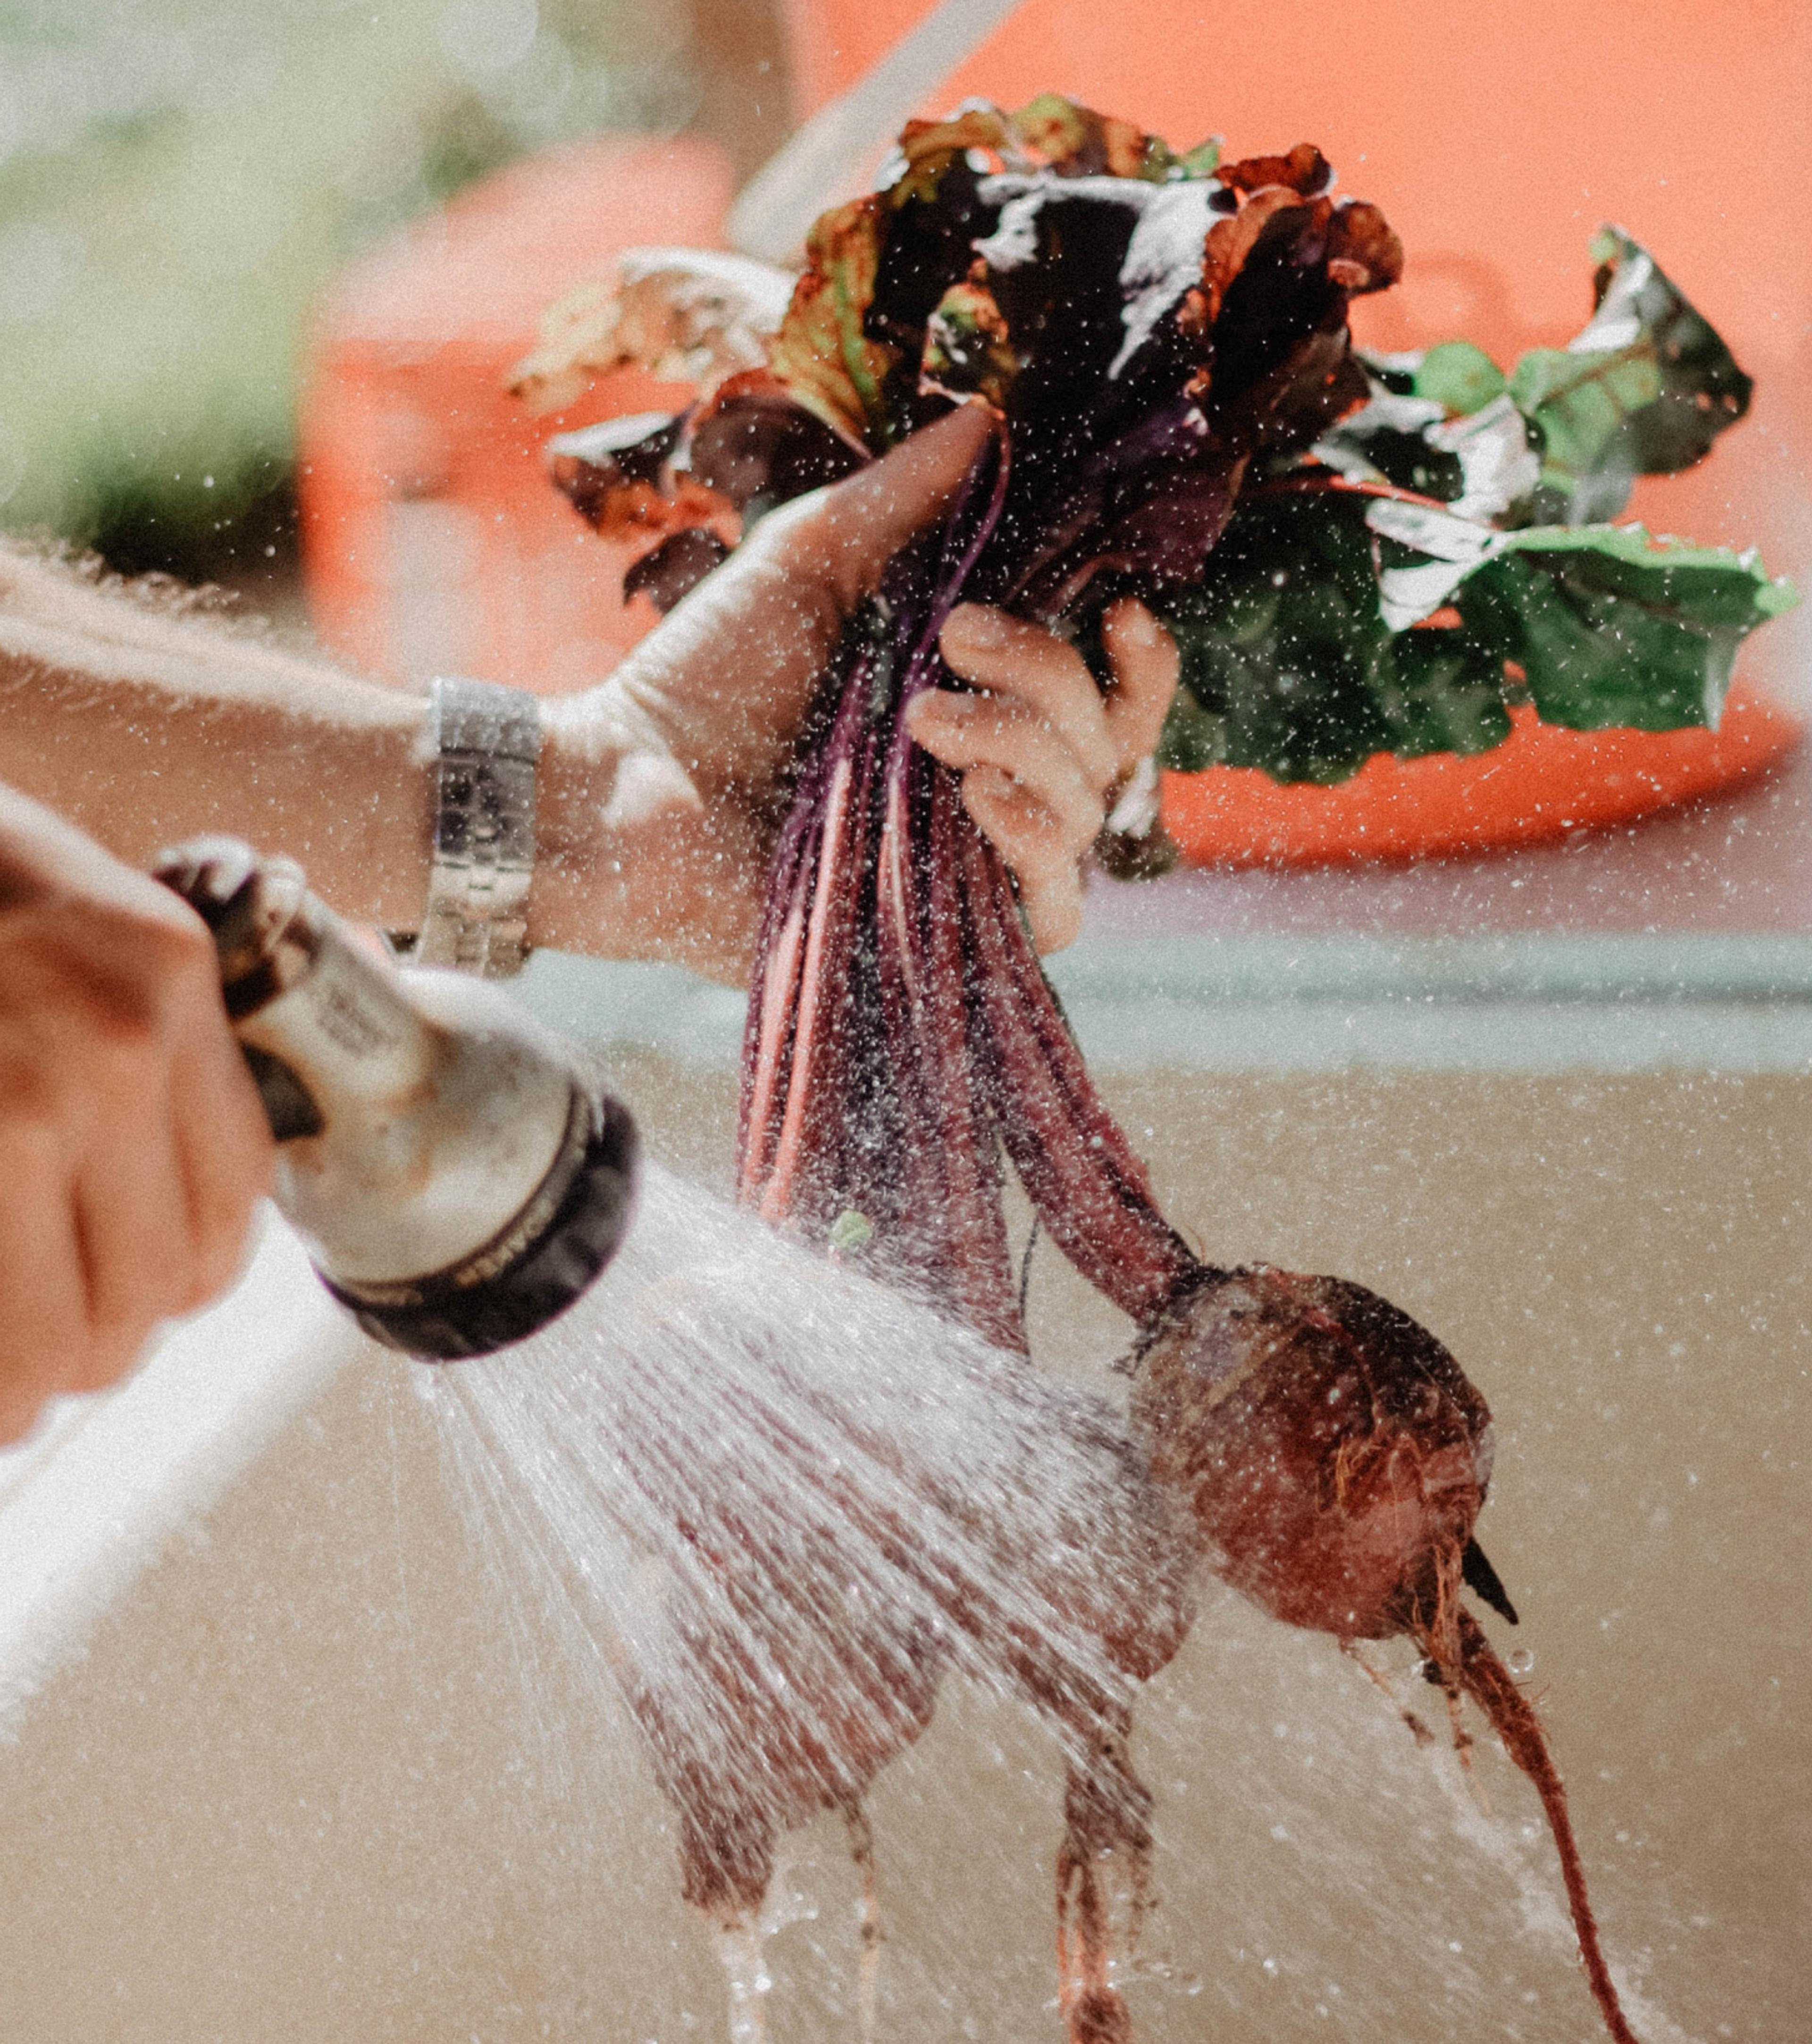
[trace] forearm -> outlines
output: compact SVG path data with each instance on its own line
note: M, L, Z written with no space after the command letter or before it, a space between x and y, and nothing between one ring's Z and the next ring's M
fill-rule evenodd
M595 690L547 704L537 809L541 858L526 909L530 943L610 956L670 959L737 983L744 976L774 831L783 811L794 747L844 624L896 551L936 515L968 475L993 427L984 407L964 407L843 482L776 512ZM127 863L140 866L164 846L204 831L228 832L299 859L321 895L351 917L403 930L417 926L427 892L434 786L423 700L118 594L106 594L0 544L0 775L79 823ZM1004 819L994 832L1010 861L1019 846Z
M529 901L529 941L556 949L606 957L671 960L727 983L744 984L771 832L737 793L720 790L708 797L623 681L625 674L579 698L557 699L544 705L544 746L537 786L537 866Z
M204 832L226 832L302 862L317 892L348 916L402 931L418 924L427 889L434 794L422 697L365 681L208 620L172 614L0 546L0 778L75 822L128 864L143 868L162 847ZM541 857L528 906L530 943L604 955L675 959L720 978L738 978L749 946L762 835L732 795L719 789L708 805L673 759L670 740L626 690L610 683L577 703L549 705L538 803Z
M125 863L142 868L161 847L205 831L226 831L301 859L317 888L349 915L390 926L411 928L420 915L429 866L429 767L422 742L423 702L240 634L98 590L28 556L0 551L0 776L81 826Z

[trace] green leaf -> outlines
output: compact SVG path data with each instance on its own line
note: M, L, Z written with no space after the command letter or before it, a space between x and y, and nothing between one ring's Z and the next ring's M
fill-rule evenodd
M1753 387L1720 337L1638 244L1618 229L1606 227L1594 240L1595 313L1565 350L1535 350L1518 360L1509 381L1511 394L1544 433L1543 495L1536 515L1572 525L1602 522L1623 509L1636 474L1674 472L1700 459L1722 431L1744 415Z
M1507 394L1501 392L1472 410L1448 417L1438 399L1391 390L1372 375L1372 400L1314 444L1314 457L1355 484L1385 483L1451 508L1456 515L1473 521L1510 522L1526 509L1540 480L1540 465L1529 448L1527 423Z
M1747 632L1797 601L1790 583L1768 577L1758 557L1652 536L1639 525L1530 527L1500 532L1430 507L1375 500L1364 521L1388 551L1380 577L1380 611L1395 626L1452 602L1482 644L1524 670L1529 694L1545 720L1586 730L1622 726L1655 731L1718 723L1741 642Z
M1652 345L1663 383L1656 401L1632 415L1618 432L1626 446L1617 450L1634 473L1672 473L1692 465L1708 452L1719 435L1746 413L1753 386L1714 328L1689 302L1643 248L1621 230L1607 225L1593 240L1596 308L1592 321L1579 338L1579 345L1627 345L1638 335Z
M1006 118L1014 140L1059 175L1077 176L1103 175L1165 182L1175 159L1167 145L1127 121L1103 114L1054 91L1041 94Z
M1629 348L1598 351L1535 349L1521 357L1509 378L1509 392L1520 409L1541 428L1543 436L1542 483L1570 503L1606 482L1623 492L1617 507L1627 498L1629 475L1618 470L1606 477L1602 458L1629 414L1652 403L1662 393L1662 378L1651 347L1641 342Z
M814 223L807 241L807 261L779 331L769 347L770 368L796 400L855 445L883 451L898 435L885 405L883 385L899 352L868 336L864 323L874 294L883 236L880 202L871 195L826 213Z
M1559 571L1589 574L1612 592L1651 605L1676 609L1708 626L1731 626L1744 631L1796 607L1798 595L1785 577L1769 578L1755 549L1741 552L1648 533L1639 523L1620 526L1527 528L1505 536L1508 548Z
M1260 768L1280 782L1339 782L1375 754L1478 753L1510 736L1509 702L1526 696L1546 721L1577 728L1669 729L1716 723L1742 636L1795 601L1786 582L1770 579L1755 556L1652 538L1639 527L1543 527L1502 531L1431 505L1334 489L1247 497L1193 589L1162 592L1156 601L1178 642L1183 683L1160 743L1162 764L1189 771L1219 764Z
M954 285L947 290L928 322L921 368L921 389L937 389L956 398L979 394L1003 409L1012 384L1022 366L997 301L984 284L971 280Z
M1375 751L1407 755L1489 749L1509 735L1502 653L1468 628L1391 632L1381 617L1364 498L1319 495L1246 501L1209 559L1201 585L1156 599L1179 645L1183 682L1160 743L1161 763L1188 770L1218 764L1260 768L1279 781L1334 783L1348 778Z
M1203 179L1212 175L1220 163L1221 151L1220 137L1211 137L1175 159L1171 175L1193 179Z
M1648 609L1597 586L1590 572L1552 571L1550 564L1508 555L1485 566L1468 587L1464 607L1472 616L1491 615L1499 628L1492 636L1525 670L1529 693L1544 721L1579 730L1625 728L1655 731L1717 724L1743 632L1733 627L1699 627L1679 615Z
M934 202L944 173L952 161L974 150L997 159L1012 145L1010 117L996 106L975 101L942 120L909 121L900 136L897 150L883 166L878 188L887 191L889 204L895 211L912 200Z
M1484 573L1506 582L1520 572L1522 648L1512 655L1526 670L1530 694L1545 720L1584 730L1619 725L1656 731L1719 721L1741 641L1753 627L1793 605L1791 586L1769 579L1756 557L1649 538L1641 528L1529 528L1511 536L1514 552Z
M1470 342L1461 340L1439 344L1425 351L1413 374L1412 391L1416 397L1441 403L1450 414L1466 415L1477 411L1504 392L1507 386L1505 375L1491 358Z
M827 1246L834 1251L849 1253L865 1248L873 1239L875 1229L868 1216L852 1207L841 1212L832 1226L827 1238Z

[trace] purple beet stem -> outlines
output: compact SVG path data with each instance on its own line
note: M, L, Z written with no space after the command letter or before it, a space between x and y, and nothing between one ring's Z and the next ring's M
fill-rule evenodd
M896 555L881 586L884 632L845 645L837 696L820 746L806 763L770 868L744 1043L739 1177L744 1197L768 1216L821 1239L850 1209L871 1223L876 1266L1006 1347L1025 1346L1001 1203L1002 1150L1055 1240L1087 1279L1139 1321L1149 1321L1198 1266L1153 1204L1141 1163L1096 1093L1031 945L1009 874L962 805L956 776L912 743L902 714L914 695L951 680L937 639L999 526L1009 470L1004 436L985 448L942 528Z

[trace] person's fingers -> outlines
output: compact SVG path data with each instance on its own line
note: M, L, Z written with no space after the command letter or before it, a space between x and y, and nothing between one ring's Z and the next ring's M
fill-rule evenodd
M272 1147L267 1122L248 1075L236 1057L214 1078L188 1063L172 1101L172 1129L191 1247L189 1289L177 1309L187 1312L229 1288L240 1270L253 1213L270 1184ZM252 1093L248 1107L241 1090Z
M269 1185L275 1147L261 1102L227 1024L210 959L207 984L198 989L171 1062L170 1099L171 1129L191 1249L189 1292L178 1311L198 1306L229 1285L240 1270L253 1210Z
M1052 633L990 606L965 603L952 612L939 641L946 662L960 677L998 695L1015 697L1045 720L1064 740L1098 790L1104 790L1122 770L1112 740L1100 690L1079 652Z
M147 1085L143 1059L102 1057L90 1060L90 1082L95 1088L90 1137L76 1166L74 1184L75 1221L92 1345L87 1364L71 1376L71 1389L100 1389L123 1372L156 1322L186 1308L193 1296L194 1260L187 1192L177 1155L167 1086Z
M756 810L769 802L819 679L849 615L877 584L888 558L941 511L967 474L992 428L985 406L962 405L850 478L770 512L721 567L705 578L597 690L549 710L557 750L584 747L588 730L606 747L632 741L655 759L670 754L676 794L709 803L726 790Z
M0 816L6 891L0 894L0 1431L12 1436L30 1425L47 1395L109 1385L127 1372L157 1322L194 1304L233 1274L251 1204L267 1177L270 1145L255 1092L237 1055L221 998L214 941L200 919L161 886L114 863L59 827L14 812Z
M940 645L952 670L983 691L972 696L941 690L918 697L908 711L908 726L917 742L961 774L964 805L1013 870L1035 944L1042 953L1061 948L1079 933L1082 919L1081 859L1104 823L1107 793L1154 746L1177 680L1176 653L1168 636L1141 604L1125 601L1115 605L1103 624L1114 683L1105 700L1079 652L1052 633L983 605L961 605L947 624Z
M75 1235L67 1160L60 1132L48 1126L15 1122L0 1128L0 1444L17 1441L30 1430L46 1397L70 1387L67 1373L73 1354L86 1355L87 1330L80 1259Z
M1074 874L1038 893L1025 906L1033 947L1041 955L1048 955L1066 947L1080 935L1083 916L1080 874Z
M833 589L844 614L874 588L888 559L944 507L972 467L993 429L993 413L983 404L965 404L913 435L879 460L821 493L810 516L803 517L788 535L793 546L810 555L798 566L821 575Z
M971 816L993 843L1014 874L1036 948L1042 954L1063 948L1079 934L1082 919L1081 870L1074 839L1052 813L998 769L981 766L964 776L960 796Z
M965 695L942 690L925 691L908 706L907 727L914 740L944 764L962 773L981 766L1000 769L1049 810L1074 840L1074 855L1079 856L1098 831L1103 814L1103 786L1094 782L1062 736L1025 704L987 694Z
M964 776L961 786L962 797L1011 867L1022 889L1045 887L1053 882L1075 878L1077 863L1074 836L1047 808L998 769L981 766Z
M1115 779L1129 775L1156 747L1178 686L1180 662L1173 638L1144 605L1128 597L1112 605L1103 617L1103 637L1116 680L1103 705L1105 717L1115 756Z

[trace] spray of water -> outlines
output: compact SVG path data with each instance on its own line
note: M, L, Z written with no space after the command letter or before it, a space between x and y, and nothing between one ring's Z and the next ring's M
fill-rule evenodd
M953 1673L1027 1701L1057 1729L1076 1783L1109 1806L1089 1820L1114 1841L1117 1797L1142 1797L1123 1759L1134 1681L1167 1656L1186 1627L1189 1540L1148 1484L1114 1408L1054 1382L933 1314L778 1239L772 1231L656 1167L648 1173L637 1226L610 1279L546 1334L497 1359L428 1374L424 1385L509 1594L525 1681L533 1683L539 1612L552 1617L558 1651L609 1671L644 1732L661 1788L679 1813L685 1894L721 1927L737 2044L759 2035L761 1911L781 1837L826 1809L845 1813L860 1864L867 1852L861 1800L876 1773L923 1731L941 1681Z
M551 1779L573 1785L572 1675L625 1700L678 1823L684 1892L714 1923L728 1985L730 2044L760 2044L773 1975L770 1942L799 1911L776 1863L788 1836L828 1812L841 1818L861 1888L854 2001L861 2037L875 2035L882 1938L864 1795L928 1726L941 1685L955 1677L1052 1729L1070 1772L1065 1845L1075 1982L1087 1986L1089 1913L1114 1919L1091 1948L1125 1962L1146 1898L1116 1843L1148 1811L1125 1754L1135 1690L1188 1629L1190 1545L1149 1484L1115 1405L1072 1389L652 1167L637 1226L608 1279L544 1335L493 1360L413 1373L487 1558ZM1509 1955L1502 1911L1520 1897L1526 1936L1568 1972L1573 1938L1537 1830L1483 1814L1456 1765L1405 1735L1397 1714L1319 1638L1279 1627L1236 1597L1206 1591L1211 1611L1141 1708L1145 1768L1164 1787L1160 1869L1173 1908L1210 1908L1225 1949L1204 1983L1145 1958L1118 1975L1170 1995L1210 1985L1237 2023L1300 1978L1305 2015L1338 2007L1351 2035L1388 2034L1424 1996L1462 2027L1514 2001L1518 2035L1533 2036L1533 1996L1479 1973L1460 1946ZM1372 1954L1380 1967L1356 1996L1318 1978L1349 1948ZM1642 2034L1683 2044L1685 2032L1637 1997ZM894 1884L932 1877L890 1833ZM1302 1852L1306 1864L1283 1887L1266 1856ZM1556 1993L1556 2023L1568 2023L1572 1991Z

